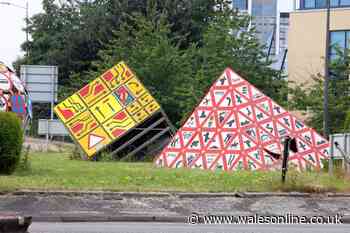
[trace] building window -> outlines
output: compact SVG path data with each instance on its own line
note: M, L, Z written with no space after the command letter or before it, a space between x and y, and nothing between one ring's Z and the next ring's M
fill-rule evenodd
M233 7L234 9L245 10L249 9L248 8L248 0L234 0L232 1Z
M317 0L316 3L316 8L325 8L327 5L327 0Z
M340 0L340 6L350 6L350 0Z
M300 0L300 8L303 9L315 9L326 8L327 6L327 0ZM333 7L350 7L350 0L330 0L330 6Z
M339 4L339 0L330 0L330 6L333 7L337 7Z
M330 54L331 60L333 60L338 57L337 50L341 49L339 50L345 51L345 49L350 49L350 31L332 31L330 34L330 47L331 45Z
M263 16L261 17L271 16L276 17L277 11L277 0L255 0L253 1L252 2L252 16L254 17L258 17Z
M316 8L315 0L304 0L304 8Z
M346 51L346 49L350 49L350 30L348 31L334 31L330 32L330 47L331 45L330 52L330 60L331 62L334 61L339 58L339 49L341 53ZM340 75L336 75L331 69L330 71L330 77L333 78L338 79Z

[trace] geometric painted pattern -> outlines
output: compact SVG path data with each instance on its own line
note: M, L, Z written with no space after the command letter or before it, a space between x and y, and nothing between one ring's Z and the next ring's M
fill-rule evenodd
M281 154L283 149L282 140L286 135L296 139L298 149L297 153L290 152L289 163L301 171L308 168L319 170L322 166L321 160L329 158L329 142L322 137L313 129L308 127L301 121L296 118L233 71L227 68L217 81L213 85L197 107L155 161L157 165L162 167L177 168L181 167L231 171L236 170L269 170L280 169L282 160L276 160L268 154L266 150Z
M15 113L18 117L22 119L23 127L27 126L26 125L32 117L32 106L30 98L26 89L21 80L17 77L15 73L4 64L0 62L0 112L6 112L11 111Z
M160 108L160 106L124 62L120 62L77 92L56 106L54 110L56 114L69 131L71 136L82 148L88 157L92 157L99 151L119 139L131 129L137 126L157 112Z

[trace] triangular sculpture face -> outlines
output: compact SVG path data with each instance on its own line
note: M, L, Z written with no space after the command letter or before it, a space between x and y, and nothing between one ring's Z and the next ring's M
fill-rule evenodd
M290 153L289 162L300 170L322 168L322 159L327 159L329 155L329 142L304 124L230 69L226 69L181 128L156 160L156 164L163 167L176 168L182 167L207 169L214 170L219 169L227 171L244 169L249 170L261 170L280 169L281 160L276 160L269 155L266 150L276 153L282 154L283 149L282 140L286 135L297 139L298 153Z

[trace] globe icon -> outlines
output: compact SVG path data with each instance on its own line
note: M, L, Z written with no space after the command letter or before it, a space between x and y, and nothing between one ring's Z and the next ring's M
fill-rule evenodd
M26 128L28 124L32 118L32 105L29 94L25 86L20 79L16 76L15 72L8 67L4 63L0 62L0 112L13 112L21 119L23 124L23 128Z

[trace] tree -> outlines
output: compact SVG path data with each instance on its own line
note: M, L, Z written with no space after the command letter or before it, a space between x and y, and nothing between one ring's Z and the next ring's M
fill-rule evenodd
M267 94L279 102L283 102L283 91L287 84L281 77L280 73L271 69L261 46L256 38L254 29L248 29L250 18L230 9L226 3L221 11L216 11L208 20L208 25L204 31L200 42L192 43L184 49L182 41L188 40L186 35L175 36L171 30L172 26L166 10L160 12L157 2L150 2L144 15L139 14L129 15L127 20L122 25L120 29L115 31L113 40L105 48L99 52L99 58L94 63L94 68L80 79L85 81L93 79L120 60L124 60L135 70L139 77L155 96L170 117L173 122L178 124L190 112L212 83L226 67L230 66Z
M123 0L119 1L109 0L62 0L58 3L54 0L43 0L43 6L44 12L31 18L29 29L33 41L23 46L29 46L29 57L18 61L17 66L22 63L59 65L59 82L60 88L59 99L63 99L79 89L90 80L94 79L117 62L124 59L136 72L145 84L160 102L173 122L179 123L194 107L206 90L225 68L229 66L242 75L272 98L283 105L286 83L280 73L270 68L271 62L266 60L263 48L255 37L255 29L249 27L250 18L229 8L229 3L225 0ZM221 7L215 8L218 3Z
M191 63L193 72L191 76L186 76L187 80L180 83L175 96L180 100L180 106L179 110L182 111L182 115L187 115L204 94L205 90L207 90L223 71L226 67L230 67L260 89L266 94L278 102L283 105L286 100L287 85L280 72L270 68L271 61L266 60L266 55L264 52L264 47L261 45L256 37L256 32L254 28L249 28L251 18L236 11L231 9L226 1L221 1L221 10L217 10L209 20L207 29L203 33L202 45L194 44L191 49L196 52Z
M175 86L183 80L185 80L184 76L191 75L191 59L188 58L188 50L180 50L180 45L171 35L171 26L168 22L165 12L158 12L156 3L153 3L148 6L146 15L136 13L132 15L128 15L128 20L121 25L120 29L114 32L114 39L106 47L106 49L100 51L98 55L99 59L94 62L94 68L83 76L84 83L99 76L103 72L111 67L121 60L125 60L128 65L135 71L140 79L162 105L171 119L175 122L181 117L178 107L178 102L175 96L173 95Z
M349 133L350 129L350 111L348 111L346 115L346 117L344 125L344 131L347 133Z

